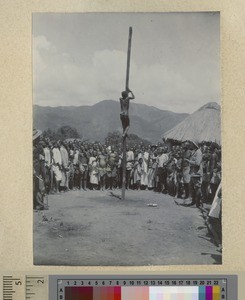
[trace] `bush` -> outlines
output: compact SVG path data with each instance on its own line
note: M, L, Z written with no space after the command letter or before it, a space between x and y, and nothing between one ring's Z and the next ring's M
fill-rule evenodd
M66 125L59 128L55 131L55 130L48 129L43 132L43 136L45 139L47 136L50 140L55 141L60 140L64 140L70 138L80 138L80 137L78 133L76 128L72 128L72 127Z

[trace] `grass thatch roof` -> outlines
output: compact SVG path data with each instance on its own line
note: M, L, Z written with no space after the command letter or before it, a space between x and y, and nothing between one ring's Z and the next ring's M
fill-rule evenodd
M164 139L170 139L182 141L190 140L194 140L198 142L215 142L221 145L221 122L220 105L215 102L210 102L203 106L195 112L189 116L176 126L170 130L163 134Z

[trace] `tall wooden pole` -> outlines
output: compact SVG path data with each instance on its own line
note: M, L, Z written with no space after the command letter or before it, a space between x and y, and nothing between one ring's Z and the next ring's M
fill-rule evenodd
M127 136L123 137L123 144L122 142L123 150L123 155L122 166L123 170L122 179L122 200L125 200L126 181L126 137ZM131 47L132 33L132 27L129 27L128 47L127 56L127 64L126 75L126 79L125 90L127 91L129 88L129 82L130 64Z
M129 87L129 78L130 68L130 64L131 48L132 32L132 27L129 27L129 32L128 43L127 60L126 78L125 90L127 91Z

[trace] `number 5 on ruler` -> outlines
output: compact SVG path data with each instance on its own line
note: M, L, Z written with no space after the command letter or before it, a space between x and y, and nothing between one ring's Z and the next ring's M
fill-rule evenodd
M10 276L3 276L3 300L44 300L48 299L48 276L14 276L16 277Z

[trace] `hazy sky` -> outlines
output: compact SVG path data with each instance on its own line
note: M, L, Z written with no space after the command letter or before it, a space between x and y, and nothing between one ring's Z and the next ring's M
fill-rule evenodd
M136 97L135 102L149 105L177 112L186 112L191 113L206 103L212 101L220 102L220 30L218 13L111 13L39 13L33 15L33 63L34 85L33 89L34 103L43 106L91 105L106 99L118 100L121 92L125 86L126 58L129 26L133 26L133 31L131 57L130 86Z

